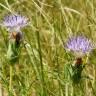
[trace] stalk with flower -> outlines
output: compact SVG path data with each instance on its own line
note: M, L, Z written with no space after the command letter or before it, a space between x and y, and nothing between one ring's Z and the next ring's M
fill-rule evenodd
M12 65L16 63L18 61L20 53L21 48L20 44L21 46L21 42L23 37L23 32L22 34L21 29L27 25L28 23L28 19L26 17L16 14L13 14L6 16L3 21L3 26L6 27L9 33L8 49L7 52L7 58L10 63L10 77L9 88L9 92L11 90L12 82L11 83L12 79Z
M79 36L77 37L73 37L69 39L66 45L66 48L70 51L72 51L75 56L76 60L74 65L72 67L71 65L72 71L72 78L73 82L78 83L79 82L81 78L81 74L83 69L85 66L83 60L83 58L84 56L92 51L92 48L93 50L95 46L94 45L91 41L92 40L90 40L83 36Z
M16 15L13 14L11 15L9 15L5 17L3 22L3 26L5 26L9 32L9 42L7 54L8 59L12 62L10 63L15 63L15 62L19 55L20 51L19 48L20 50L20 43L23 37L23 33L21 32L21 28L25 27L28 23L27 21L29 20L23 16L15 14Z

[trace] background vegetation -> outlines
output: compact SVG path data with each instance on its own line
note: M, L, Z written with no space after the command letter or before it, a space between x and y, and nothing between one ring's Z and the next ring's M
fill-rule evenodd
M95 43L96 41L96 0L0 0L0 17L1 25L3 19L7 14L14 13L19 13L29 18L29 26L28 26L21 31L24 33L24 42L26 42L26 44L22 44L22 49L21 54L19 60L16 65L15 63L13 66L12 77L12 88L11 93L9 92L10 66L6 58L6 55L8 43L8 33L6 29L1 27L0 28L0 89L1 93L0 96L96 96L96 50L93 50L93 52L87 56L88 58L87 64L82 73L82 81L77 84L72 83L71 79L70 78L69 65L74 63L75 59L74 55L72 53L68 52L64 49L64 45L68 39L69 37L74 36L83 35L87 37L92 39Z

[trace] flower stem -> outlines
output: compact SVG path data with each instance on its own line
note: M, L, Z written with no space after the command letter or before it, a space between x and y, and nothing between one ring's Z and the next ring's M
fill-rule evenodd
M65 96L68 96L68 84L66 84L65 87Z
M12 87L12 65L10 65L10 77L9 86L9 90L11 93Z

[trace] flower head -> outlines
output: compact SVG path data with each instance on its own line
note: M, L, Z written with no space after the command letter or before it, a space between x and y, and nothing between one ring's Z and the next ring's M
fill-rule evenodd
M69 50L74 52L76 55L77 56L81 56L91 51L92 51L93 47L94 49L94 44L88 39L87 38L82 36L77 36L79 37L73 37L69 39L66 45L67 49L69 49Z
M9 15L4 18L3 25L4 26L8 28L8 31L12 32L16 32L20 31L21 28L25 27L28 23L28 19L26 17L16 14L11 14L13 15Z

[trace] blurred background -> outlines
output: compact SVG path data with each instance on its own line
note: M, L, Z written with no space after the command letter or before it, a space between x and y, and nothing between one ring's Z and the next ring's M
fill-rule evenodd
M22 44L22 48L21 53L19 59L17 63L13 65L12 78L12 88L11 93L9 92L10 66L9 62L7 61L6 56L8 44L8 33L6 29L1 26L0 27L0 96L96 96L96 50L94 49L91 53L84 57L88 57L87 63L82 73L82 80L79 84L74 84L70 78L70 72L69 65L73 64L75 60L75 58L72 52L67 52L65 46L67 40L72 36L80 36L82 35L90 39L94 42L96 42L96 1L94 0L0 0L0 23L2 26L3 17L9 14L16 13L23 15L29 19L29 25L21 30L23 32L24 36L24 37L23 41L26 42L26 45Z

